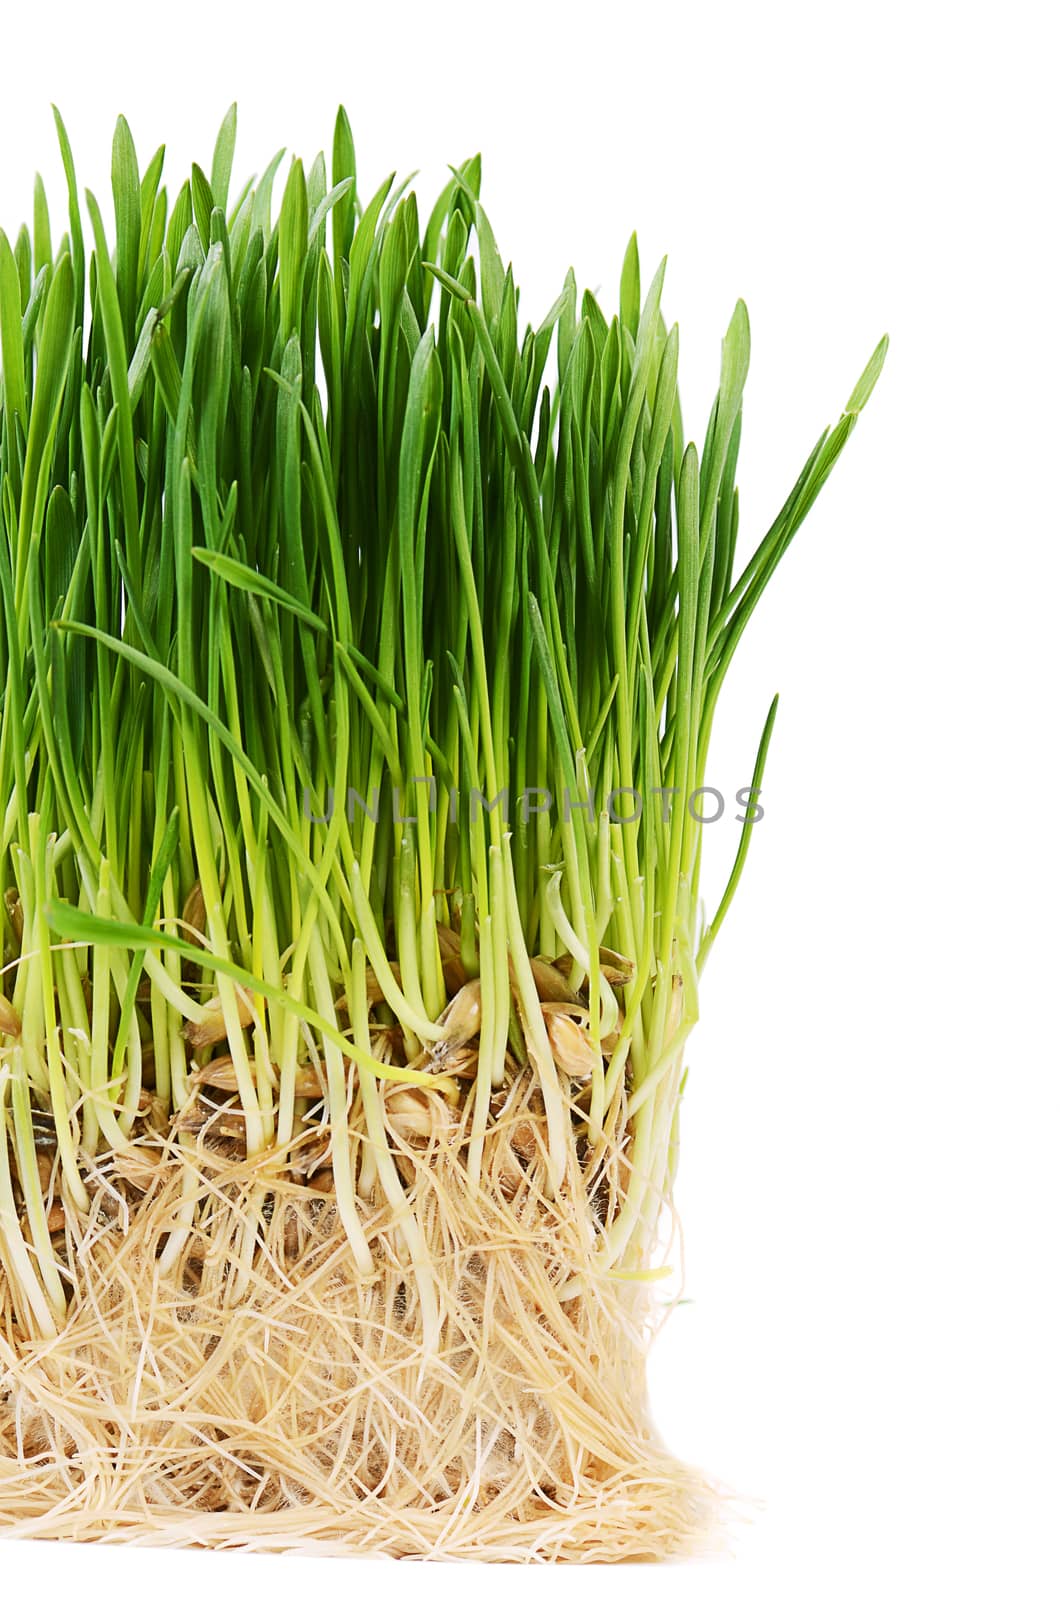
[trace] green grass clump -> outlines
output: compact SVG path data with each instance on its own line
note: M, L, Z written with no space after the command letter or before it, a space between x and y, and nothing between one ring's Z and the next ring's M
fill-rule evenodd
M9 1339L58 1336L86 1296L72 1239L108 1188L134 1207L143 1191L126 1183L136 1152L191 1162L219 1149L278 1193L312 1137L357 1269L376 1270L369 1215L382 1204L400 1218L428 1352L443 1349L446 1300L429 1220L410 1198L393 1106L443 1112L470 1192L488 1185L498 1103L520 1082L540 1123L535 1181L542 1207L584 1206L586 1250L575 1280L648 1277L660 1203L668 1192L685 1039L697 1015L696 976L727 909L751 838L745 823L729 884L713 918L697 912L702 831L686 802L703 780L717 695L751 614L853 429L883 363L882 341L836 425L821 435L785 505L745 561L738 562L736 473L750 333L741 301L723 338L719 390L701 443L686 442L678 397L678 332L662 316L663 266L643 290L635 237L625 257L617 316L568 278L540 324L521 326L519 293L480 203L479 158L458 167L425 217L406 181L359 192L349 123L339 112L331 160L291 161L274 214L281 155L239 193L233 190L234 107L205 169L167 190L160 149L142 169L123 118L112 146L113 237L92 194L80 195L66 132L56 116L68 194L61 222L37 182L32 229L0 237L0 792L4 973L0 1033L0 1272ZM181 1263L194 1226L194 1187L162 1231L161 1277ZM624 1164L604 1203L589 1186L607 1151ZM250 1245L232 1269L245 1286L253 1273ZM759 785L775 704L759 747Z

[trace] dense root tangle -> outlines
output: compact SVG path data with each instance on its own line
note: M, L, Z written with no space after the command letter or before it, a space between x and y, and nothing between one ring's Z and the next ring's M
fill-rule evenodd
M133 1149L103 1162L89 1178L91 1212L63 1223L73 1301L61 1334L48 1341L21 1338L4 1277L0 1354L0 1530L83 1539L278 1550L315 1548L420 1557L610 1561L688 1553L711 1521L710 1493L698 1477L665 1454L648 1423L643 1366L651 1299L646 1287L601 1274L593 1251L627 1181L620 1137L589 1153L573 1118L567 1181L560 1195L548 1199L544 1108L528 1071L495 1094L477 1184L468 1177L468 1112L443 1125L416 1117L403 1088L386 1091L388 1129L407 1200L426 1244L440 1320L436 1351L425 1350L424 1308L401 1217L374 1182L360 1204L374 1272L361 1274L338 1215L322 1142L306 1134L279 1172L240 1158L220 1110L206 1117L193 1142L147 1130Z

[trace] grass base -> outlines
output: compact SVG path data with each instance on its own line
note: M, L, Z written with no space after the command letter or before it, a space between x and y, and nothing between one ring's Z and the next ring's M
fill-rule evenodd
M69 1315L59 1335L46 1341L21 1335L9 1277L0 1278L0 1533L144 1544L511 1561L615 1561L684 1555L702 1547L714 1519L716 1497L699 1475L669 1458L650 1426L645 1391L649 1289L601 1274L593 1253L623 1183L620 1143L592 1157L572 1132L568 1178L557 1197L547 1194L544 1112L528 1073L502 1091L483 1139L480 1180L468 1177L466 1125L393 1138L408 1209L395 1208L379 1186L363 1181L359 1209L374 1271L358 1270L324 1166L306 1177L304 1151L278 1172L238 1157L209 1121L194 1142L153 1134L89 1172L90 1213L65 1218L62 1256L70 1283ZM416 1274L414 1240L422 1241L430 1280Z

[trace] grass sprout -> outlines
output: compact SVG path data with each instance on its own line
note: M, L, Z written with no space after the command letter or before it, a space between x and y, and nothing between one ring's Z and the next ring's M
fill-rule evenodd
M80 188L63 119L55 117L67 193L54 212L38 179L31 228L0 236L0 899L0 1529L155 1542L522 1559L624 1560L686 1550L712 1517L710 1491L656 1443L647 1421L642 1367L674 1168L684 1046L697 1017L697 978L734 895L753 833L750 807L721 904L700 910L701 791L717 699L749 619L851 434L885 360L882 340L835 425L823 432L771 527L739 554L737 464L751 334L741 301L722 340L718 393L702 436L686 440L678 395L679 331L663 318L664 264L643 288L635 236L624 258L617 315L568 276L542 321L529 323L481 202L480 158L456 166L428 212L396 176L362 191L347 114L339 111L330 159L273 161L237 192L233 106L208 160L171 185L161 149L143 164L124 118L114 132L110 206ZM759 790L777 702L765 720L752 785Z

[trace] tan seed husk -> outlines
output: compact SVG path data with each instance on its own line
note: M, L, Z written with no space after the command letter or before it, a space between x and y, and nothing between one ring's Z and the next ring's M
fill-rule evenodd
M437 1095L418 1088L399 1087L388 1091L385 1097L386 1119L393 1133L410 1144L425 1143L435 1134L446 1130L450 1121L447 1108Z
M510 1143L513 1150L525 1163L532 1158L539 1148L537 1132L534 1122L526 1118L522 1118L513 1126L510 1136Z
M167 1104L159 1097L145 1089L141 1093L138 1105L138 1116L151 1129L156 1132L164 1132L169 1126L170 1117Z
M545 1011L545 1022L555 1064L570 1077L582 1079L591 1075L598 1060L587 1032L564 1011Z
M235 1140L245 1143L245 1119L242 1111L235 1107L218 1108L210 1106L199 1100L189 1100L173 1119L173 1124L179 1131L195 1135L205 1131L211 1136Z
M233 1058L228 1055L213 1058L195 1070L190 1079L191 1088L207 1087L233 1095L238 1092L239 1085ZM301 1066L293 1077L295 1098L306 1099L321 1099L323 1093L319 1075L312 1066Z
M322 1168L332 1168L332 1150L330 1134L325 1133L316 1137L300 1140L291 1153L289 1164L291 1173L309 1178L319 1173Z
M21 1034L22 1029L21 1020L13 1006L4 996L0 995L0 1035L12 1038L18 1038Z
M479 979L472 979L465 983L442 1013L439 1021L446 1031L446 1037L434 1048L435 1059L442 1053L447 1054L477 1036L480 1030L482 1014L481 985Z
M183 1031L184 1036L195 1050L218 1043L226 1037L227 1030L220 995L214 995L205 1004L205 1016L199 1021L186 1021ZM236 990L237 1011L241 1026L245 1029L251 1025L256 1017L248 998L242 991Z
M161 1159L160 1152L155 1148L142 1144L137 1144L114 1152L114 1167L118 1176L142 1193L147 1191L158 1172Z
M568 983L566 977L557 966L541 957L533 957L530 963L535 985L539 998L544 1002L576 1003L577 996Z
M17 889L12 886L5 891L4 897L16 944L21 946L24 933L24 920L21 902Z
M601 946L598 951L601 975L613 986L622 986L632 981L635 973L635 966L632 960L606 947ZM553 966L565 976L569 976L573 968L573 957L568 953L564 953L555 959Z
M206 914L201 882L197 879L185 901L182 913L182 920L190 937L201 936L206 932ZM204 942L200 937L199 942Z

